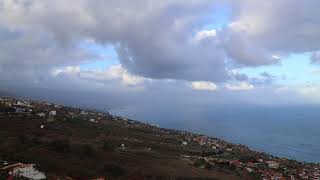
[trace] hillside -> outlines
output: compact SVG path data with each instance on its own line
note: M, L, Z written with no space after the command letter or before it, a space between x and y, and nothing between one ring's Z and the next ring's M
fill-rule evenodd
M28 177L22 172L28 164L34 164L39 176L32 177L37 180L44 176L47 179L138 179L222 179L260 179L264 178L269 179L277 177L281 179L304 178L314 179L320 176L319 165L299 162L275 157L262 153L253 151L242 145L232 144L219 139L183 131L166 129L132 120L111 115L107 113L62 106L46 102L39 102L6 98L0 98L0 179L12 178L21 179Z

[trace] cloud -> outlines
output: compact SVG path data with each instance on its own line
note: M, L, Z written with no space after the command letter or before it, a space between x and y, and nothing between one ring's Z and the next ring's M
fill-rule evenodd
M263 72L258 75L260 76L253 77L248 80L251 83L255 85L271 85L273 82L277 77L270 74L266 72Z
M289 53L300 53L310 51L318 50L320 34L317 30L320 26L319 20L320 14L316 7L318 6L320 2L313 0L300 1L298 0L284 0L280 1L274 0L268 1L261 3L257 1L247 0L241 0L236 3L235 8L237 12L231 27L235 31L241 33L252 42L257 42L260 47L265 47L266 49ZM294 10L299 8L299 14Z
M277 94L279 94L285 92L290 91L290 88L287 86L284 86L276 88L274 92Z
M320 98L319 91L320 93L320 86L314 85L306 85L308 86L304 86L297 88L297 92L303 95L310 97L316 98Z
M226 89L233 91L241 91L248 90L252 90L254 89L254 85L250 84L246 82L239 82L235 83L231 83L233 84L227 83L225 86Z
M114 65L104 70L83 70L78 66L68 66L63 68L59 68L52 70L52 75L54 76L65 75L72 76L76 76L81 79L90 80L102 83L110 83L111 80L115 80L120 82L122 85L127 86L142 86L147 79L139 76L133 75L130 73L120 65Z
M295 97L292 99L297 99L299 98L303 100L299 103L308 104L319 104L320 102L320 94L319 96L320 89L320 85L318 84L309 84L307 85L300 85L282 86L276 87L274 93L282 96L287 95L289 94L291 97Z
M211 10L220 3L209 1L183 1L179 0L169 1L151 1L139 0L134 2L126 0L118 1L97 1L81 0L75 4L71 0L43 1L36 0L22 1L7 0L0 3L0 22L6 28L15 31L19 31L22 38L31 37L25 44L17 42L14 46L24 48L33 42L38 47L52 46L52 53L45 57L33 58L33 64L41 63L44 58L53 65L61 65L56 61L62 61L69 65L77 65L82 57L74 57L74 55L82 56L88 60L95 59L86 56L77 45L86 39L90 39L99 44L110 44L116 48L121 64L132 73L148 78L161 79L210 80L222 81L227 78L224 53L213 46L196 45L189 42L190 32L211 14ZM39 42L35 42L30 34L39 35L44 38ZM15 57L15 63L28 53L15 53L19 57ZM56 57L61 54L64 58ZM30 53L29 57L36 56Z
M200 41L204 39L206 39L211 37L215 37L217 34L216 30L214 29L210 30L204 30L197 32L194 38L195 41Z
M311 71L311 74L314 75L320 75L320 69L315 70Z
M295 53L314 52L312 63L317 63L320 44L320 15L318 8L320 2L313 0L300 1L296 0L272 0L264 2L259 2L251 0L232 0L218 1L206 0L200 1L166 0L156 1L136 0L102 1L78 0L76 4L71 0L57 0L53 1L33 0L5 0L0 2L0 79L2 87L13 83L22 84L26 87L34 85L53 88L73 88L71 85L67 87L66 82L83 89L100 88L105 92L107 87L111 89L115 87L126 90L135 87L147 86L146 90L152 91L156 88L164 88L168 85L165 81L169 79L176 85L178 89L185 86L185 82L191 82L190 86L195 89L216 90L217 86L213 82L220 84L226 84L226 89L235 90L257 90L256 86L262 84L271 86L275 76L265 73L253 79L242 73L229 73L234 69L263 66L278 63L286 56ZM88 40L94 45L114 47L120 64L103 70L85 70L80 68L81 64L93 62L106 59L100 52L81 45ZM215 21L219 18L218 13L221 6L228 8L231 12L225 26L215 27ZM46 82L52 82L53 86Z
M189 83L189 85L192 89L196 90L205 91L213 91L217 90L217 85L215 83L206 81L197 81Z
M318 52L313 52L311 56L311 63L314 64L320 64L320 51L316 51Z
M319 14L316 8L317 2L310 0L304 2L284 0L280 2L275 0L259 3L249 0L240 1L236 0L219 2L220 1L185 1L177 0L151 1L139 0L135 2L125 0L117 1L97 1L81 0L75 4L70 0L45 1L35 0L19 1L7 0L0 3L0 18L1 26L0 37L2 46L9 45L0 54L4 65L12 64L12 66L19 67L19 61L23 61L21 68L27 65L28 69L37 70L39 65L44 64L51 66L76 65L80 62L100 58L98 54L79 47L78 44L87 39L91 39L96 43L103 45L110 44L116 48L121 64L131 73L148 78L159 79L179 79L191 81L207 81L222 82L229 80L228 69L236 67L268 65L279 61L278 53L291 53L318 50L320 33L316 30L319 24ZM222 6L230 8L232 12L228 26L210 30L203 28L208 25L212 25L217 17L212 18L212 13ZM193 43L189 41L192 36L199 41L205 39L203 43ZM295 12L288 6L301 9L300 13Z

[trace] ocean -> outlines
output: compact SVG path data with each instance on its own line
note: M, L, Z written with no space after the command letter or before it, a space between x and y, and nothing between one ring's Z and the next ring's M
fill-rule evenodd
M289 158L301 161L320 163L320 108L315 106L283 107L259 107L247 106L243 107L239 106L220 106L204 109L200 108L190 109L185 109L181 108L175 109L160 109L154 110L148 109L144 110L139 108L113 111L112 113L155 124L159 124L161 127L192 131L198 133L220 138L230 142L243 144L254 150L268 153L276 156Z

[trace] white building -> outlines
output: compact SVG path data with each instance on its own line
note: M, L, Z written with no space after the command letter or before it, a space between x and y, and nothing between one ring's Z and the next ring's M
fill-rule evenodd
M276 169L278 169L280 164L276 162L272 161L266 161L266 163L267 163L269 168Z
M37 116L41 117L42 118L43 118L47 115L45 113L41 112L42 113L37 113Z
M14 176L19 177L23 177L34 180L39 180L46 179L46 175L44 173L40 172L36 169L34 168L34 164L25 164L27 165L22 165L17 167L13 169L12 174Z
M51 116L55 116L56 115L56 111L50 111L49 114Z
M63 106L59 105L54 105L54 107L59 109L60 108Z
M185 140L184 142L183 140L182 145L187 145L188 144Z
M25 113L26 111L26 110L22 108L17 108L16 106L15 111L17 113Z
M24 106L25 105L24 102L20 101L18 101L17 100L16 105L20 106Z

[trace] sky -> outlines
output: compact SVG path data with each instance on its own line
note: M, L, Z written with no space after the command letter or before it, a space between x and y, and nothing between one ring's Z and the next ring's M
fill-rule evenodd
M68 97L71 102L96 107L105 107L111 110L119 109L133 113L148 114L147 110L152 111L166 112L184 109L197 112L217 106L229 107L228 105L239 107L244 105L265 106L320 105L320 13L318 9L320 2L316 0L271 0L267 1L245 0L138 0L134 1L124 0L78 0L76 4L73 0L44 1L40 0L0 0L0 90L7 91L32 97L40 97L65 103Z

